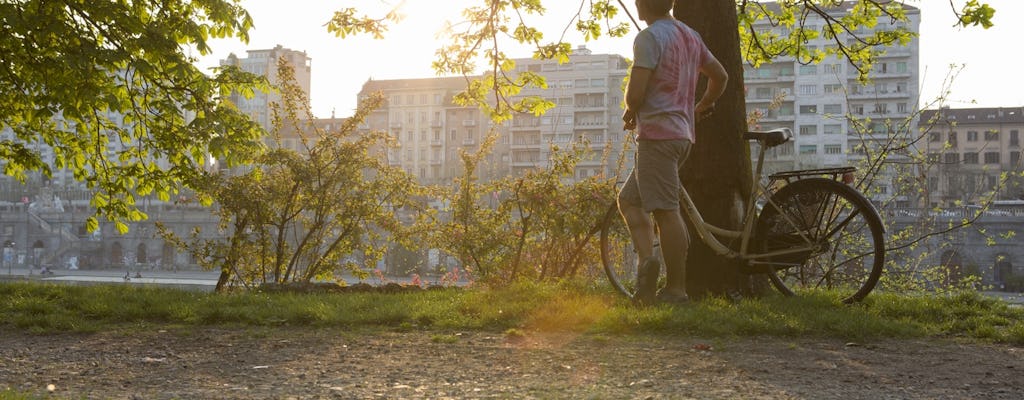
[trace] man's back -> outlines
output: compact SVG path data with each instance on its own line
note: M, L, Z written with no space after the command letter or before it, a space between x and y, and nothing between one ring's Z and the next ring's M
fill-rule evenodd
M634 45L634 67L650 69L652 73L643 107L638 110L639 138L656 140L675 139L687 139L694 142L694 108L696 87L701 66L713 57L697 33L681 22L673 19L660 19L653 23L639 34Z

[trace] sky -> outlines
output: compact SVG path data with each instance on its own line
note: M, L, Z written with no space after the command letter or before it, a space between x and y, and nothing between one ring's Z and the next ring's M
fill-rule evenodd
M248 45L236 39L211 41L213 54L199 58L200 67L212 67L232 53L244 58L246 50L269 49L278 45L295 50L305 51L312 60L312 79L311 102L316 117L350 116L355 107L357 94L368 79L428 78L436 76L430 65L445 37L439 35L447 21L457 22L464 7L482 4L482 0L357 0L242 0L241 4L250 12L255 24ZM1024 53L1018 44L1024 39L1024 0L983 0L996 9L993 28L954 28L955 17L947 0L921 0L907 3L921 9L920 44L921 104L932 103L939 95L953 65L964 66L952 81L946 104L955 108L1024 106L1024 80L1021 69ZM335 11L350 7L359 9L359 14L379 18L400 3L405 18L398 24L391 24L383 39L376 40L367 35L350 36L343 39L327 32L325 25ZM579 7L580 0L545 0L547 11L544 16L531 19L545 34L544 43L556 40ZM632 34L622 38L603 37L586 43L572 28L565 37L573 46L584 45L596 54L619 54L631 58ZM512 46L510 42L504 50L511 58L531 57L530 48ZM633 1L625 1L634 17ZM966 0L952 0L954 4L961 5Z

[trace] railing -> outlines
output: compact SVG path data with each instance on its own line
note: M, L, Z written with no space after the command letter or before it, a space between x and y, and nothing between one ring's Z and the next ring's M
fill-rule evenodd
M977 216L984 217L1024 217L1024 207L993 207L983 210L979 207L975 206L968 206L959 208L941 209L911 208L884 208L879 211L883 216L921 218L927 217L938 218L973 218Z

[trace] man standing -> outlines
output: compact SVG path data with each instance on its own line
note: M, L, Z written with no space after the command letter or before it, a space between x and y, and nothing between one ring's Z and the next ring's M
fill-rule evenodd
M697 32L669 15L675 0L636 0L639 17L649 25L639 33L634 43L634 61L626 91L626 109L623 115L624 129L637 131L637 150L635 166L619 194L619 209L630 231L633 242L641 261L638 270L637 292L634 298L642 304L651 304L656 300L673 303L687 302L685 267L690 238L679 209L679 193L681 186L679 172L695 139L694 126L698 117L704 117L712 112L716 101L724 92L728 76L724 68L710 52ZM651 213L658 225L661 251L666 265L667 283L663 290L655 294L661 264L653 249L654 232ZM708 76L707 87L698 103L695 98L699 74Z

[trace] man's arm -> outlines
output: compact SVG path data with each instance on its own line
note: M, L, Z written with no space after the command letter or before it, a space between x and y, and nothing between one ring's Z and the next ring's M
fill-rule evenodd
M713 111L717 99L724 93L728 79L728 75L724 68L716 58L712 56L705 64L701 66L700 72L708 77L708 80L705 92L695 107L695 113L698 120L705 118Z
M636 128L636 112L643 104L645 100L647 87L653 72L652 70L645 68L633 66L630 73L625 95L626 103L626 109L623 115L624 129L631 130Z

